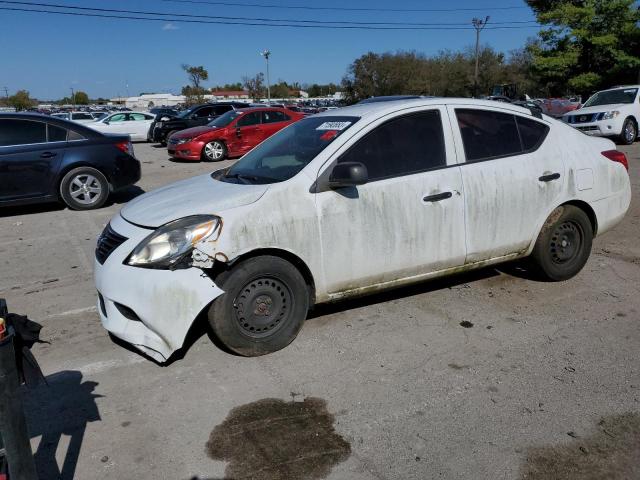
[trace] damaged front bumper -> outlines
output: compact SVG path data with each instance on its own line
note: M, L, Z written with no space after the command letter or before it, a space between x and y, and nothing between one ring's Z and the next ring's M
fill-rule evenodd
M131 344L149 356L160 362L164 362L183 345L187 333L193 322L202 310L223 293L203 271L194 267L176 270L147 269L125 265L124 261L137 245L150 234L151 230L132 225L117 214L111 221L111 229L124 241L112 250L101 265L96 257L94 275L98 296L98 310L103 326L115 336Z

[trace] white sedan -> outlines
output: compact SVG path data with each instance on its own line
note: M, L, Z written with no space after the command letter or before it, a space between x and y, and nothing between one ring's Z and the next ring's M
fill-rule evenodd
M84 124L89 124L95 122L95 119L91 113L87 112L75 111L70 112L60 113L55 113L50 116L63 119L73 121L77 123Z
M128 134L133 141L146 141L148 132L151 125L155 118L153 114L138 112L119 112L110 115L87 126L104 133Z
M578 274L589 259L593 237L609 230L624 218L631 198L627 159L609 139L587 137L565 124L514 105L470 99L421 98L356 105L307 117L276 133L227 169L174 183L134 199L113 217L97 242L94 279L99 293L98 311L105 329L161 362L181 347L194 320L203 312L218 339L231 350L246 356L262 355L285 347L296 337L312 305L365 294L525 257L540 279L563 282Z

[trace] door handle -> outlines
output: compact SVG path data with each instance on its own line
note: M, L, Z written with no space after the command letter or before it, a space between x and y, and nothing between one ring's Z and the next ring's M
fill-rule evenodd
M424 202L436 202L451 198L453 196L452 192L445 192L436 194L432 195L426 196L423 199Z
M57 153L53 152L45 152L41 154L40 157L41 158L47 159L50 158L57 156Z
M559 179L561 177L560 173L552 173L554 174L549 174L540 176L538 180L542 182L548 182Z

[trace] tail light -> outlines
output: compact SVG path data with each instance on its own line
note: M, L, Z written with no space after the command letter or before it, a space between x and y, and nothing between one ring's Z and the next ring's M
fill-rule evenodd
M133 147L131 142L129 141L122 141L124 142L119 142L115 144L116 148L117 148L122 151L122 152L133 156Z
M624 153L617 150L610 150L602 152L602 155L611 160L615 162L621 163L625 168L628 172L629 167L628 163L628 159Z

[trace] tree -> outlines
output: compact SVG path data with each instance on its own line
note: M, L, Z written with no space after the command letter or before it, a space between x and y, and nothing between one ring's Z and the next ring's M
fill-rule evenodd
M242 78L244 88L248 93L250 98L257 100L261 99L264 95L265 90L264 83L264 74L261 72L252 77L246 76Z
M205 89L201 87L201 83L208 80L209 76L208 71L202 66L191 66L186 64L182 64L182 69L186 72L191 84L190 87L183 87L183 95L187 96L189 101L189 97L195 97L194 100L198 103L202 103L204 94L206 93ZM191 89L187 90L188 94L184 90L189 88Z
M638 79L638 70L640 66L640 29L638 25L640 13L634 0L526 0L533 9L539 23L548 26L539 32L538 40L528 46L533 58L533 67L547 91L553 95L576 93L586 96L595 90L618 84L635 83Z
M193 105L205 102L204 101L204 95L208 93L204 88L200 87L195 87L188 85L183 87L182 86L181 94L185 96L187 105Z
M30 93L26 90L19 90L14 95L9 97L8 102L9 106L14 108L18 111L25 110L35 105L36 101L30 98Z
M89 99L88 94L82 91L78 91L74 93L75 104L80 105L88 105L89 103Z
M278 83L271 86L271 98L278 98L282 99L290 97L290 88L287 82L280 80Z

